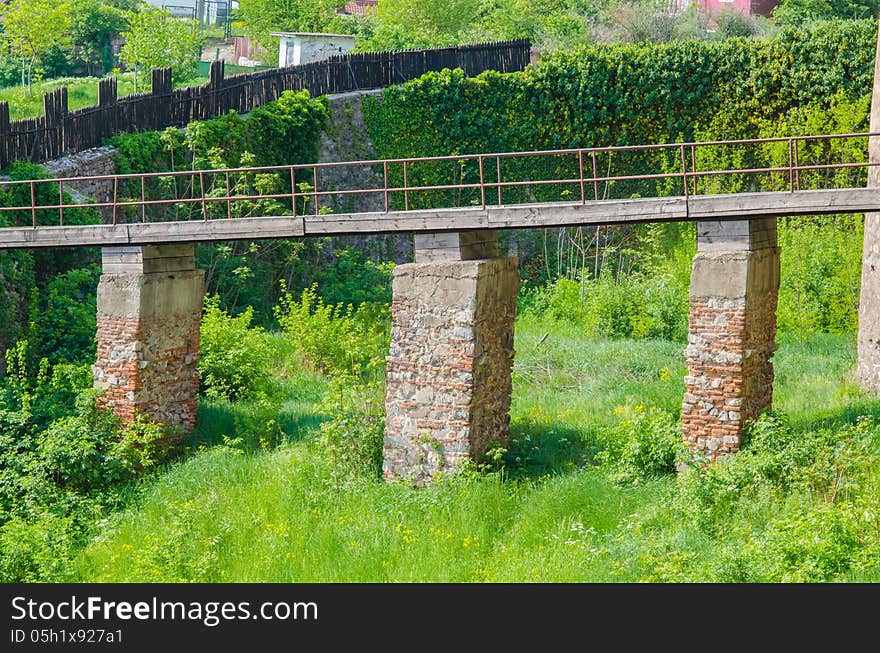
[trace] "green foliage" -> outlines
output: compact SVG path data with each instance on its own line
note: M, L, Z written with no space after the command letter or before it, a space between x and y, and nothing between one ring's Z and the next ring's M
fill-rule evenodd
M271 368L273 364L271 347L262 328L251 326L254 311L249 307L238 316L232 317L221 308L218 296L207 296L201 324L201 337L199 371L202 394L208 398L234 400L242 398L251 398L266 391Z
M876 17L880 6L879 0L782 0L772 13L773 19L783 24L788 25L798 26L810 21L836 18L853 19L870 19Z
M330 304L352 304L356 306L367 303L391 305L391 277L394 264L387 261L378 263L366 257L361 250L350 247L343 247L333 250L333 261L322 269L314 271L322 297Z
M388 337L385 327L389 319L388 306L363 304L355 310L354 305L328 304L318 295L316 285L303 290L298 302L287 289L286 284L282 284L282 293L275 311L276 317L284 332L290 337L306 360L319 371L334 375L345 375L361 378L375 373L381 369L384 362L384 352Z
M96 310L96 292L100 269L96 266L86 269L77 269L62 273L56 276L46 285L37 325L41 355L48 357L53 362L69 362L82 363L91 362L95 356Z
M0 579L4 582L45 581L62 577L69 559L86 541L97 520L120 502L127 484L144 472L154 469L166 460L169 449L169 435L160 425L141 420L122 427L111 414L96 411L90 366L65 364L51 365L45 358L33 363L26 341L21 341L6 352L6 374L0 380Z
M177 129L116 136L111 141L118 150L117 161L120 172L127 173L161 170L206 170L245 166L262 166L311 163L316 160L320 131L328 117L329 107L325 98L310 99L308 91L285 91L278 100L259 107L244 117L233 112L218 118L190 123L184 133ZM197 250L198 265L207 271L206 283L209 294L219 295L222 307L234 313L247 306L253 306L255 322L262 324L270 323L280 281L285 280L292 286L309 285L313 280L315 263L309 254L320 260L322 241L273 240L254 242L233 242L199 246ZM207 195L286 195L291 191L289 174L267 173L230 173L228 180L226 174L204 175ZM226 217L228 211L233 218L257 215L282 215L291 211L289 199L238 200L230 203L216 202L208 205L209 217ZM147 187L147 199L170 198L184 199L193 196L198 178L162 177ZM164 219L182 220L202 217L200 203L181 203L165 208ZM354 277L346 281L336 278L338 293L357 286ZM122 194L140 197L140 184L121 189ZM352 272L371 271L366 264ZM374 285L375 273L365 278ZM361 301L354 297L344 297L345 301ZM298 212L308 208L300 204ZM307 179L311 171L303 171Z
M52 361L85 361L94 350L94 294L97 283L96 268L92 267L97 258L95 250L79 248L44 251L17 251L0 253L0 313L6 317L0 325L0 353L18 339L27 338L31 341L31 354L36 358L47 357ZM38 165L16 161L4 170L12 182L48 178L49 174ZM30 184L23 183L4 186L0 193L0 206L22 206L30 203ZM97 211L86 209L69 209L64 212L65 225L96 224L101 220ZM33 216L30 210L0 212L0 226L32 225ZM43 183L34 186L38 203L50 205L58 202L58 186L54 183ZM36 213L37 224L58 225L58 211L41 210Z
M328 418L321 424L317 443L330 463L332 478L337 491L342 484L364 478L377 479L381 477L382 463L382 447L385 421L384 408L384 386L380 382L367 383L350 376L338 375L331 378L330 385L319 407L320 411Z
M863 224L861 216L837 216L823 219L783 219L779 233L779 243L782 253L782 276L777 313L778 327L803 337L813 332L838 333L854 333L857 329L861 274L861 251Z
M640 404L636 406L619 407L614 410L618 420L614 425L599 432L598 442L602 449L596 456L596 462L607 470L616 482L633 483L675 472L675 463L684 456L680 422L668 413L653 407L646 408Z
M70 0L71 38L77 57L85 63L89 74L95 73L99 75L109 72L113 65L112 39L128 27L128 15L121 9L101 0Z
M129 29L124 33L125 43L119 53L120 59L129 66L148 71L153 68L172 67L172 74L177 81L192 79L197 76L197 64L204 39L195 21L169 17L164 11L157 8L143 7L137 12L128 14Z
M526 291L520 303L521 310L531 318L546 318L578 325L587 336L665 339L683 341L687 335L688 289L687 283L670 275L658 274L647 276L636 274L625 278L615 279L608 273L596 279L585 279L580 282L562 278L545 287Z
M397 50L436 47L468 42L472 40L475 33L474 26L482 10L481 3L477 0L385 0L378 6L376 18L376 28L372 38L366 47L377 50Z
M344 0L241 0L237 14L247 35L253 37L270 50L278 47L277 37L271 37L270 32L286 31L293 32L314 32L321 33L332 32L330 28L335 19L335 12L345 4Z
M332 479L337 492L342 485L368 477L378 478L381 473L382 441L384 430L384 355L387 350L389 337L388 329L389 317L388 305L363 303L356 310L352 305L330 304L317 294L316 285L303 290L298 302L282 283L282 294L276 309L276 316L284 332L307 363L330 378L329 387L319 407L320 412L327 418L321 425L318 439L323 455L330 465Z
M20 57L23 69L27 71L27 85L30 92L33 79L34 66L38 58L45 54L51 47L65 44L69 39L70 16L67 2L58 2L54 0L11 0L3 15L3 38L7 46Z
M298 92L286 91L275 101L256 108L248 114L247 125L253 144L253 152L259 165L270 165L282 162L293 162L301 163L317 161L318 156L318 136L325 124L329 114L329 104L326 97L320 97L312 100L307 89Z
M799 105L825 104L838 92L855 99L870 91L876 26L872 21L826 22L804 30L786 30L770 41L685 42L656 45L588 46L547 56L524 72L505 75L489 72L467 79L458 71L436 72L383 92L382 101L365 101L365 115L374 145L384 157L429 156L441 150L445 154L671 142L693 138L697 129L721 112L736 117L776 117ZM656 165L655 159L640 163Z

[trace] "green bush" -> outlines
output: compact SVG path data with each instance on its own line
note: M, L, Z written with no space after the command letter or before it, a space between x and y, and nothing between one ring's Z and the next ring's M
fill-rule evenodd
M875 457L869 453L868 441L877 435L878 428L872 419L862 418L854 425L841 428L824 428L814 431L800 432L793 429L783 414L768 411L747 427L742 450L721 464L705 465L698 460L692 461L689 471L680 478L680 499L682 507L702 529L711 532L722 529L739 504L763 493L778 496L801 490L818 503L823 504L847 500L853 489L869 482Z
M330 462L334 482L337 487L350 480L362 477L377 479L381 477L382 465L382 447L384 431L384 385L377 382L367 383L349 376L336 376L331 379L329 388L320 405L320 410L328 419L321 424L318 445Z
M688 313L688 288L686 283L668 274L643 275L637 274L617 280L607 273L598 279L588 279L581 282L563 278L546 287L527 291L520 305L523 313L533 318L571 323L583 327L585 335L595 337L664 339L682 341L686 338Z
M250 397L267 390L272 364L272 349L263 328L251 326L254 310L249 307L237 317L230 316L221 308L218 296L206 296L200 331L201 337L199 368L202 394L208 398L233 400Z
M142 420L124 426L110 413L96 411L96 392L91 389L91 371L88 365L60 364L52 366L46 358L33 362L26 342L19 342L6 352L7 374L0 379L0 582L47 581L61 579L71 556L86 542L96 523L121 502L128 484L141 473L153 469L166 460L171 444L168 432L160 425Z
M634 483L674 472L677 460L683 455L683 447L680 422L666 412L653 407L646 408L642 405L616 408L615 413L620 419L612 426L601 430L598 435L598 443L603 449L596 455L596 462L608 471L615 482Z
M328 304L318 295L316 286L303 290L298 302L282 283L282 295L276 308L276 316L282 328L295 344L301 353L318 371L334 375L348 375L358 379L382 369L387 342L388 307L383 305L363 304L356 309L352 305Z

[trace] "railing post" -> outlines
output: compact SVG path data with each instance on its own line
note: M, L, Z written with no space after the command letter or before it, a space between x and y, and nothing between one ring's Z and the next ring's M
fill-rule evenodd
M500 207L503 203L502 198L501 171L500 156L497 156L496 159L497 183L497 188L498 204Z
M788 142L789 146L788 151L788 164L789 182L789 186L790 192L794 192L795 188L794 181L794 172L793 165L794 157L793 153L794 147L794 143L793 138L790 137Z
M479 154L478 160L479 172L480 186L481 196L482 208L486 208L485 186L484 183L484 171L483 156Z
M203 217L204 221L208 221L208 216L205 195L204 176L204 172L200 171L199 173L200 187L200 194L202 209Z
M291 165L290 172L291 191L292 203L292 213L293 217L297 217L296 196L295 173L295 168ZM227 189L229 185L228 176L228 172L227 175Z
M145 223L146 221L146 203L145 180L144 176L141 176L141 214L142 222Z
M579 175L581 199L582 205L585 205L585 188L584 171L583 154L583 150L578 150Z
M384 195L385 213L388 213L390 209L389 202L388 174L388 164L386 160L383 163L384 191Z
M405 210L408 211L409 209L408 194L408 176L407 163L405 160L403 163L404 189L405 205Z
M313 169L313 181L314 185L313 189L314 213L316 216L319 215L318 183L318 169L316 165Z
M599 201L598 176L598 171L597 156L595 151L591 151L593 176L594 194L595 201Z
M118 183L119 181L118 176L114 176L113 201L113 205L112 224L115 226L117 223L118 199Z
M686 160L685 147L683 143L680 147L680 152L682 167L682 174L684 193L685 198L689 198L689 192L687 182L687 165Z
M35 185L34 181L30 181L31 208L32 214L32 225L35 230L37 226L36 209L36 198Z

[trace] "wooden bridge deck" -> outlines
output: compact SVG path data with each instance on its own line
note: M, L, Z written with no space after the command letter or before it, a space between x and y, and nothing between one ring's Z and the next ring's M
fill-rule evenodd
M421 210L298 216L276 216L149 223L22 227L0 228L0 249L140 245L185 242L205 242L242 239L246 240L404 232L410 233L497 229L517 229L588 225L628 224L669 221L739 220L767 217L851 213L880 211L880 188L789 191L703 196L654 198L560 203L547 203Z

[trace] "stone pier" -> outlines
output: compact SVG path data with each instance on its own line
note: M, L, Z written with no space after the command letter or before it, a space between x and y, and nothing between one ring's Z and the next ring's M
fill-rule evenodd
M97 363L93 366L94 386L103 391L99 404L128 422L140 414L179 430L182 436L188 434L194 426L197 410L199 333L204 290L204 272L195 268L193 245L164 245L156 246L103 248L103 271L97 291Z
M859 308L858 351L858 367L857 372L860 385L867 390L880 393L880 213L870 212L865 214L861 284ZM880 31L878 37L875 61L872 102L871 106L869 131L873 133L880 132ZM880 164L880 137L869 137L868 142L868 161L873 164ZM872 188L880 188L880 167L875 166L868 168L867 187Z
M737 452L741 447L743 427L771 405L774 373L771 358L775 350L776 314L779 283L779 250L777 246L775 219L697 223L698 251L694 259L690 291L690 312L688 345L685 352L688 369L682 419L684 438L691 448L701 451L711 460Z
M460 233L415 235L415 263L398 266L394 271L391 344L386 376L386 421L383 472L386 479L409 479L424 485L439 473L453 471L466 458L478 458L495 444L506 445L508 439L515 310L519 279L516 258L500 258L496 232L464 232Z

